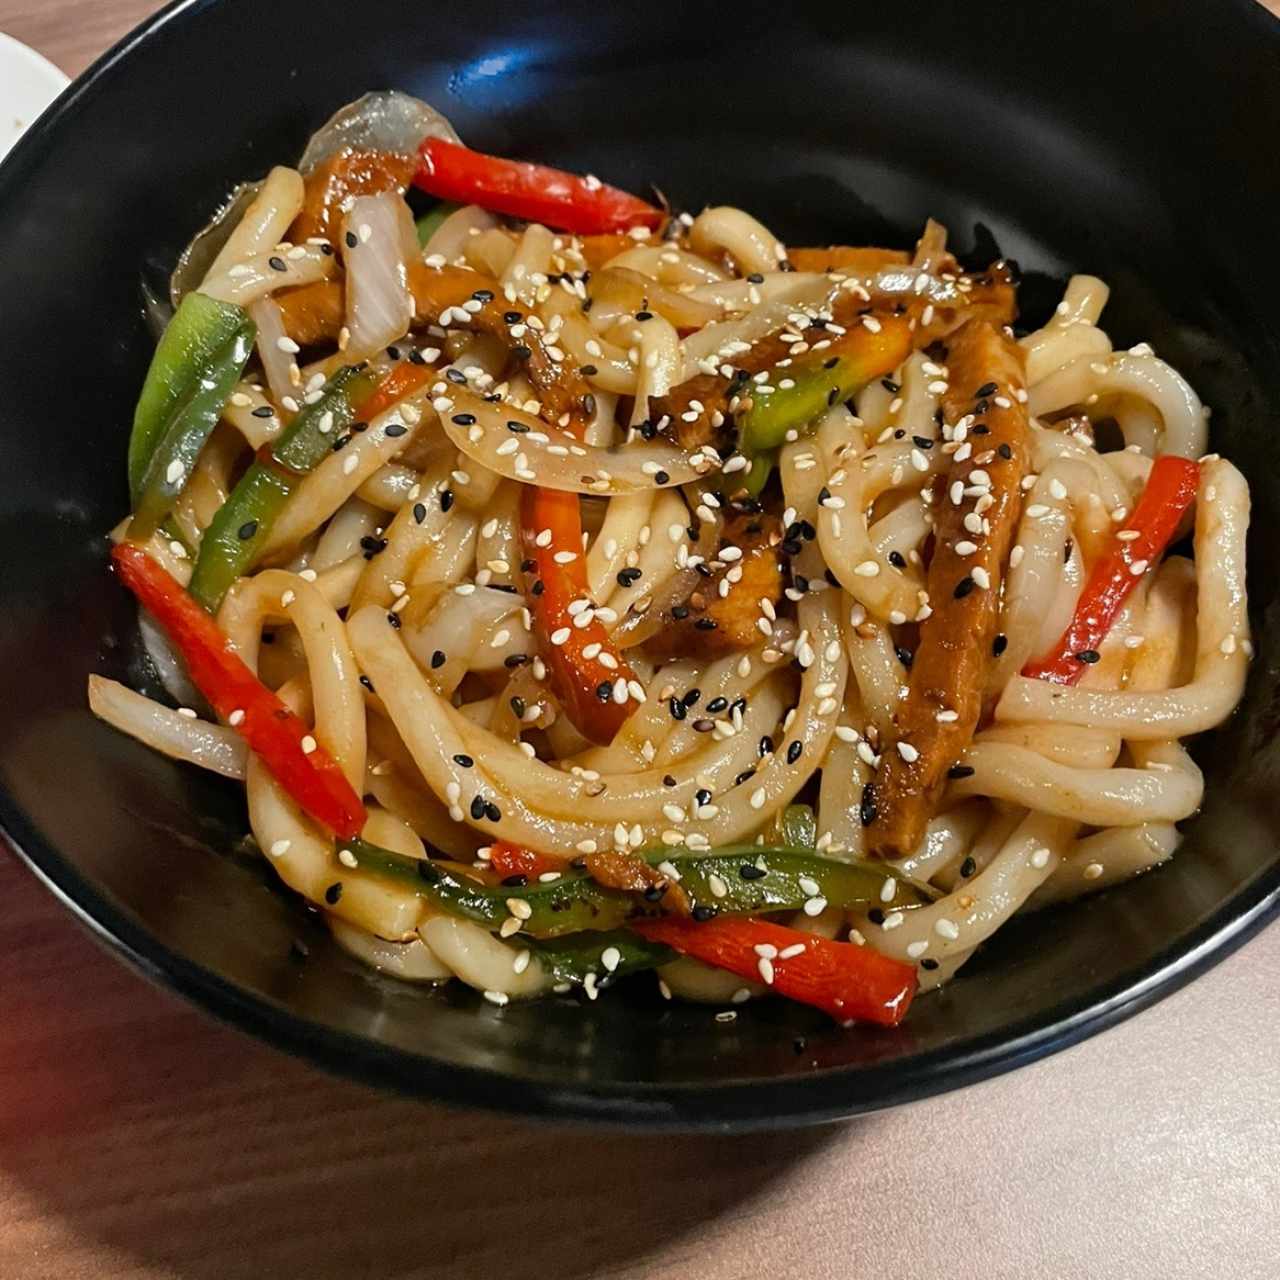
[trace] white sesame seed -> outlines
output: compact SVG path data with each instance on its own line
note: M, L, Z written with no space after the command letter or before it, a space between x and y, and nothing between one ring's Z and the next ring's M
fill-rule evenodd
M891 876L887 876L881 887L879 895L881 902L886 903L893 901L897 891L897 882L895 878Z
M509 1001L509 996L505 993L494 990L485 990L483 993L484 999L497 1006L505 1006Z
M903 913L896 910L886 915L881 927L885 931L889 931L900 927L904 922L905 918Z
M955 922L945 917L941 917L935 922L934 931L940 936L949 940L954 940L958 938L960 931Z
M928 950L929 944L928 940L919 940L908 944L906 949L906 953L910 958L915 959L921 956Z
M303 753L308 755L314 752L317 748L317 741L312 735L306 735L301 739L300 746Z
M341 864L349 868L355 868L358 864L356 856L348 849L343 848L338 853L338 858Z
M798 880L798 886L803 893L810 897L814 897L820 895L821 891L820 885L813 878L806 876L801 876Z
M532 908L529 902L523 899L512 897L506 900L505 904L510 914L520 920L528 920L532 915Z
M1090 880L1097 879L1103 874L1104 868L1102 864L1094 862L1089 864L1084 868L1082 873L1084 878Z
M1051 855L1051 851L1046 847L1042 846L1033 851L1030 857L1030 862L1031 866L1037 869L1042 869L1048 865Z
M1136 577L1141 576L1146 572L1149 565L1149 561L1145 559L1140 559L1130 563L1129 568L1129 573Z
M907 741L899 741L896 745L899 756L908 763L912 763L919 759L919 750Z
M273 842L269 848L269 852L272 857L278 857L282 856L288 851L291 846L291 841L287 839L280 839Z
M827 898L820 896L815 896L807 899L803 905L803 911L806 916L813 917L820 915L827 905Z
M981 589L989 589L990 585L990 578L986 569L979 565L975 565L971 572L971 576L975 584Z

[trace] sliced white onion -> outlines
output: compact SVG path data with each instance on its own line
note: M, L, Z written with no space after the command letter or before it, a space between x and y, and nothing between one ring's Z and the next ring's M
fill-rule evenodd
M301 381L293 354L281 345L281 339L288 340L279 306L271 297L265 296L255 300L249 308L249 313L257 328L256 347L269 389L278 406L286 397L297 397L300 393L294 379Z
M243 739L232 729L183 715L132 690L119 682L90 674L88 681L89 708L96 716L154 749L172 758L194 764L229 778L244 780L248 748Z
M415 153L424 138L435 137L458 143L460 139L446 117L424 102L398 90L371 92L340 108L310 139L299 164L302 173L306 174L334 153L346 147L387 151L408 155Z
M206 707L205 701L188 676L185 665L161 628L148 611L139 608L138 617L139 631L145 648L166 691L180 705L201 709Z
M384 192L376 195L355 197L343 223L342 250L346 266L346 325L350 334L346 347L346 358L352 360L370 357L406 334L414 314L414 302L408 279L408 262L417 250L415 230L407 204L396 192Z
M499 220L491 213L477 205L467 205L455 211L441 223L422 250L423 257L443 256L448 262L453 262L462 255L468 242L472 237L497 226Z
M451 386L448 406L439 408L441 424L460 451L502 476L554 489L604 495L622 494L682 484L718 469L719 456L707 445L689 454L660 438L607 448L583 444L559 428L503 403L490 403L471 392ZM507 423L515 422L526 430L513 432ZM659 485L656 475L666 473L665 485Z

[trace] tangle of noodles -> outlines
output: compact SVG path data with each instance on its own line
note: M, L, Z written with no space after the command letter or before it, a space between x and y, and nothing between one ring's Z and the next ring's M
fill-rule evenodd
M867 857L865 796L879 775L912 679L911 661L936 612L926 584L950 466L981 440L950 410L947 353L921 336L934 312L968 306L977 287L946 252L945 230L931 222L914 256L862 249L794 252L748 212L723 206L671 222L665 233L579 239L532 221L517 228L474 204L451 213L418 249L398 189L357 192L336 212L344 243L287 242L313 179L279 166L263 182L208 270L202 292L246 309L257 325L257 357L232 394L166 526L144 546L181 584L250 457L273 442L341 361L344 343L379 374L410 358L428 370L424 385L379 412L294 484L252 570L227 592L216 619L240 657L300 715L367 803L366 839L412 859L444 858L484 879L495 839L566 859L602 851L705 851L736 842L772 842L787 805L813 807L817 853L836 860ZM897 911L823 909L792 923L829 938L852 939L916 967L923 987L938 985L1014 914L1118 883L1171 858L1204 784L1182 741L1222 723L1241 698L1251 652L1244 571L1249 489L1229 460L1205 456L1208 414L1185 379L1144 345L1117 351L1100 323L1108 286L1077 275L1046 324L1020 339L1029 468L1020 488L997 608L998 644L979 675L980 721L914 846L888 865L934 891L928 905ZM340 900L325 894L337 874L334 845L230 727L209 720L174 651L148 620L146 640L179 711L95 675L89 701L98 716L160 751L245 783L250 829L280 879L330 916L338 943L368 964L409 981L463 980L499 1003L554 986L550 965L470 920L430 910L411 887L347 872ZM628 712L612 739L593 739L558 696L530 587L521 515L532 487L574 495L583 523L584 598L577 605L630 668L618 684ZM1019 674L1063 635L1092 570L1140 499L1156 456L1201 460L1189 551L1149 566L1078 682L1068 687ZM845 335L863 311L907 306L918 349L784 439L764 495L748 498L733 418L744 396ZM509 334L481 324L480 301L424 319L419 272L469 270L520 319ZM337 288L344 327L300 370L291 353L291 292ZM683 959L662 969L664 989L696 999L738 1000L768 988ZM742 602L750 551L741 528L752 521L777 584ZM675 624L691 599L720 619L716 633ZM579 398L567 412L553 396L574 378ZM779 348L766 366L749 365L763 342ZM980 507L964 527L986 533ZM532 361L530 332L550 364ZM744 366L720 400L715 386Z

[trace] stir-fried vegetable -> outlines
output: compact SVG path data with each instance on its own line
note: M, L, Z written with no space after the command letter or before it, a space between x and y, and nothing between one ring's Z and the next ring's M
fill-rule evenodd
M829 905L845 909L875 903L889 909L921 905L931 897L927 890L879 865L863 862L846 863L795 850L742 844L705 855L652 855L646 860L683 891L697 922L723 915L748 915L774 911L805 909L813 914ZM607 887L585 871L568 866L560 878L518 886L482 884L431 861L410 858L361 841L346 844L362 869L409 884L435 907L498 931L511 916L521 921L521 931L532 937L558 937L585 929L602 930L617 928L638 915L662 910L665 894L660 887L640 892Z
M1142 495L1129 521L1116 533L1111 547L1094 565L1071 620L1059 642L1043 657L1025 664L1022 675L1066 685L1075 684L1089 665L1098 660L1100 647L1125 602L1147 571L1154 568L1196 495L1201 474L1198 463L1168 454L1155 460Z
M638 227L656 230L665 218L661 210L633 196L590 177L581 177L548 167L490 156L438 138L428 138L420 148L421 163L413 181L419 188L443 200L476 205L517 218L576 233L606 232Z
M632 671L611 642L590 601L578 495L574 493L526 486L522 497L521 528L524 568L530 586L527 595L539 645L554 693L575 727L589 740L606 746L637 705L636 693L644 694Z
M285 504L299 482L360 423L372 420L421 387L434 375L432 369L408 361L395 365L380 382L371 370L351 365L336 372L317 401L304 407L274 445L264 446L206 530L190 584L191 593L212 612L217 608L230 585L253 566Z
M353 838L363 827L366 815L360 798L326 750L318 745L305 723L257 679L210 617L162 567L137 546L122 542L113 550L112 559L123 582L154 617L182 656L192 680L219 717L238 731L284 789L305 812L340 839Z
M648 940L627 928L605 931L586 931L561 938L542 940L520 937L517 945L530 948L557 981L587 986L589 992L609 979L655 968L676 959L677 953L662 943Z
M800 432L818 419L830 407L849 398L868 383L893 371L912 351L912 333L907 319L901 315L867 316L824 351L772 372L768 384L774 390L765 392L760 384L750 386L751 407L737 415L741 451L751 457L783 445L791 431Z
M367 401L377 382L374 373L348 365L332 376L318 401L303 407L283 434L271 445L265 446L215 516L204 534L190 584L191 595L211 612L217 608L230 585L254 564L289 496L302 478L342 439L356 419L358 402Z
M424 248L435 233L451 215L462 206L446 201L441 201L436 206L416 220L415 227L419 246Z
M128 450L128 473L134 515L129 535L140 540L150 535L170 512L191 475L200 451L213 430L253 348L256 328L243 308L193 292L184 298L156 348L136 409Z
M542 875L562 874L567 866L565 859L554 858L506 841L498 841L491 845L489 851L489 864L494 873L503 879L519 876L532 880Z
M636 921L630 927L650 942L662 943L679 952L752 981L763 981L775 992L822 1009L840 1022L863 1021L894 1027L904 1018L918 986L915 968L879 953L865 945L841 943L762 920L721 918L702 924L672 917Z

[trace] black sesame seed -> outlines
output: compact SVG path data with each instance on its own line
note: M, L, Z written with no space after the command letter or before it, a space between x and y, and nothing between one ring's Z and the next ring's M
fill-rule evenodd
M470 426L475 424L476 420L475 416L469 413L460 413L452 416L453 423L460 426Z
M710 803L712 799L712 792L705 788L699 788L694 795L695 806L700 807Z
M745 863L740 866L739 873L742 880L753 881L766 877L767 873L765 869L759 867L752 863Z
M447 488L441 492L440 499L441 511L448 512L454 504L454 494L452 490Z
M367 675L361 674L358 678L361 685L371 693L375 693L376 691L372 681Z
M1003 633L999 633L994 638L992 646L993 656L999 657L1007 648L1008 644L1008 637Z
M663 777L662 781L664 786L671 787L678 785L677 780L673 775L668 774Z
M761 273L753 272L746 277L747 282L753 284L758 285L764 283L764 277Z
M927 957L921 960L921 967L927 971L931 971L935 970L939 967L939 963L937 959L931 957Z
M970 429L970 435L983 436L987 435L990 431L989 427L984 424L977 424Z
M761 738L758 744L758 756L762 758L774 752L774 744L772 738L766 735Z
M708 921L717 915L718 911L716 907L708 905L696 905L691 912L692 918L697 922L702 923Z
M660 486L669 483L670 479L669 473L664 470L658 470L654 476L655 482Z
M598 373L598 368L593 365L583 365L580 370L583 376L587 377L594 376Z
M667 883L649 886L642 891L642 897L647 901L653 903L660 902L667 892L669 887ZM599 981L596 986L599 987Z
M494 293L484 288L473 291L472 298L483 303L486 303L494 300Z
M754 776L756 772L755 768L748 768L736 776L734 782L735 786L741 785Z
M839 386L832 387L828 393L826 401L828 407L833 407L841 398Z
M1064 544L1063 561L1064 564L1069 562L1073 545L1071 539L1067 539Z
M386 616L388 622L394 629L399 630L402 626L401 620L398 614L393 612L388 612Z
M347 231L344 236L344 240L347 247L352 249L356 247L358 243L358 239L354 233L350 231Z
M398 422L392 422L387 425L385 429L385 435L390 438L398 438L405 435L407 431L407 427L403 424Z
M975 860L972 856L968 856L962 863L960 869L960 874L962 878L969 878L975 873L977 865Z
M459 370L454 368L450 368L445 371L445 376L448 381L458 385L466 385L466 376Z
M248 540L254 537L258 529L258 522L255 520L251 520L242 524L237 531L237 535L240 540Z
M473 798L470 804L470 814L472 818L478 820L484 816L485 808L485 801L482 795L476 794Z
M997 384L994 382L987 382L978 388L974 394L976 398L981 398L993 395L997 390Z
M421 366L425 366L428 362L420 351L415 348L410 350L408 357L410 363Z
M881 378L881 384L884 389L892 394L898 393L901 389L901 385L893 379L888 377Z
M513 888L523 888L528 886L529 881L527 875L520 873L516 873L502 879L500 883L502 887Z
M324 897L327 904L332 905L336 905L342 896L343 887L341 882L335 882L326 888L324 892Z
M677 605L672 608L671 613L674 620L685 620L689 615L690 611L688 606L684 605Z
M521 561L520 569L523 573L530 573L536 571L537 567L537 563L535 559L527 558Z
M532 357L532 350L526 345L520 344L511 347L511 355L518 360L526 360Z
M545 592L545 583L540 578L533 583L530 593L536 597L540 597Z
M272 270L279 272L287 272L288 268L284 260L277 256L273 256L268 259L268 264Z
M530 430L529 426L521 422L514 420L509 420L506 424L508 430L514 433L526 433Z
M642 577L643 571L638 568L633 567L620 570L616 576L617 582L624 587L629 587Z
M950 779L963 779L974 775L975 771L973 767L962 764L957 764L952 766L948 769L947 776Z
M722 696L717 696L707 703L706 710L709 714L714 715L718 714L726 709L729 704L727 699Z
M1095 664L1100 661L1100 655L1098 651L1090 649L1085 649L1073 655L1076 660L1082 663L1090 665Z
M446 663L446 656L444 652L437 649L432 654L430 661L430 665L432 669L438 669Z
M274 412L270 405L264 404L253 409L251 416L262 419L271 418Z
M513 669L529 663L529 655L521 653L516 653L507 656L504 660L504 666L509 669Z
M496 823L501 820L501 812L498 806L492 802L486 802L484 808L484 815L487 820L491 822Z
M932 448L935 443L933 439L916 435L912 437L914 445L923 450L928 450Z
M869 826L876 820L877 810L874 788L870 782L863 786L860 803L860 820L864 826Z
M635 313L635 318L637 321L644 322L653 319L653 313L647 310L643 310Z
M703 733L712 731L714 728L714 721L707 718L699 718L693 722L693 728L696 732Z
M521 312L517 311L508 311L503 314L503 321L508 324L515 324L521 322L524 318Z
M462 753L458 753L453 756L454 762L465 768L471 768L474 764L474 759L470 756Z
M597 403L593 394L587 393L582 398L582 408L584 413L589 416L594 416L597 409Z
M899 660L905 669L910 669L914 658L913 651L902 646L895 646L895 652Z
M510 707L514 715L519 719L523 719L526 709L526 704L523 698L518 695L514 695L509 700Z
M793 740L788 747L786 755L787 764L794 764L800 757L803 751L803 744L798 740Z
M415 522L421 524L425 519L427 513L425 505L419 501L413 507L412 512Z
M607 680L601 682L596 686L595 693L597 699L603 703L611 701L613 690L613 683Z
M972 577L964 576L957 584L953 592L954 598L961 599L965 597L974 590L975 584Z
M686 717L687 713L687 709L682 701L673 695L670 699L669 704L670 713L673 719L677 721L683 721Z
M888 553L889 564L901 570L906 568L907 563L904 556L898 550L893 550Z
M867 917L870 923L880 926L884 924L885 914L881 908L876 907L867 912Z
M829 370L837 366L840 358L838 356L834 356L825 361L823 365L824 369Z
M701 697L701 689L694 687L686 692L681 701L686 708L691 708L697 704Z
M997 448L997 452L1001 458L1008 460L1012 458L1012 451L1011 446L1007 443L1001 443Z

